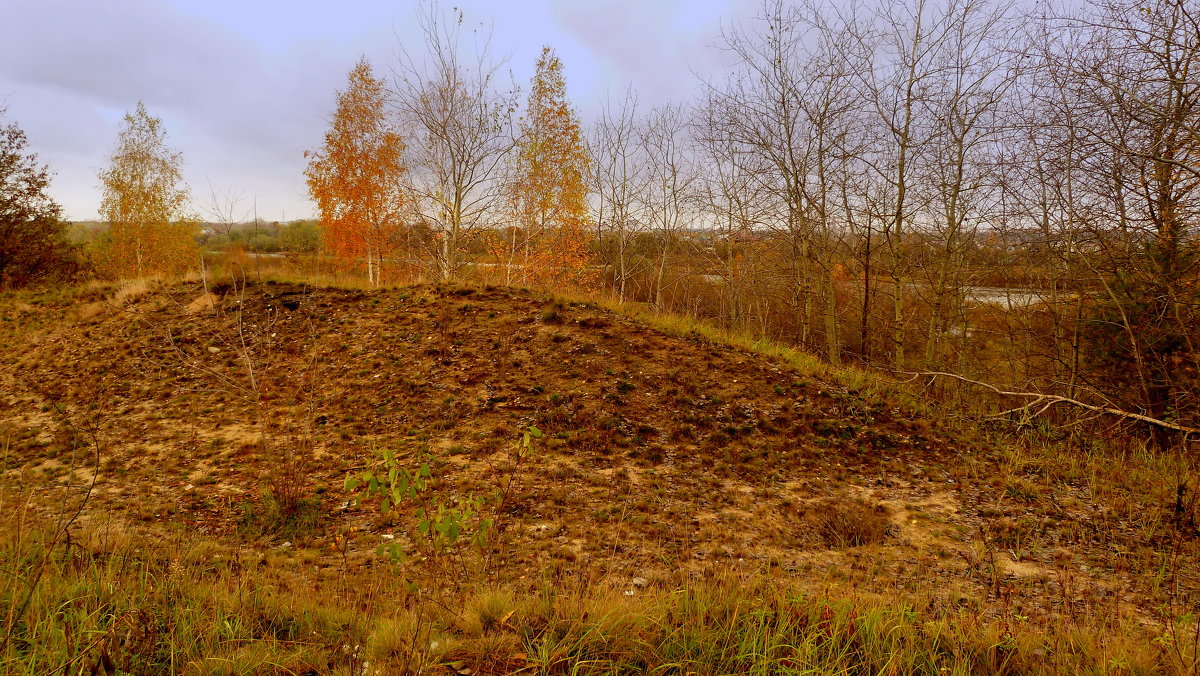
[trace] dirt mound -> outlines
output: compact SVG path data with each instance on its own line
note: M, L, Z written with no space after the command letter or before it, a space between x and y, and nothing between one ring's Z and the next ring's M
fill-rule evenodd
M674 338L589 303L567 303L511 289L424 286L372 292L269 284L214 287L208 296L198 284L183 284L116 300L103 310L42 320L43 329L20 334L25 348L4 369L6 423L16 436L9 468L36 466L49 456L64 463L81 441L77 431L95 426L104 450L95 505L134 522L172 521L214 536L233 534L278 471L271 459L294 454L301 460L303 494L319 497L322 532L353 527L363 546L399 532L404 513L390 520L348 503L342 479L375 463L384 448L413 463L427 457L440 492L448 495L489 494L512 478L504 506L502 568L518 573L603 560L607 569L697 569L722 560L751 560L797 569L808 552L896 539L880 500L924 500L946 488L946 465L964 453L930 430L930 425L837 384L808 377L766 358L692 335ZM517 468L511 450L520 432L532 425L543 432L527 462ZM76 431L60 423L59 408L72 417Z

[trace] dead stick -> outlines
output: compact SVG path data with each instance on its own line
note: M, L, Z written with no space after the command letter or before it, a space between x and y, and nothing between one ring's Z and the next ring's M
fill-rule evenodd
M1029 398L1034 400L1022 408L1027 409L1040 402L1061 403L1072 405L1087 410L1112 415L1153 425L1187 434L1200 434L1200 429L1181 425L1112 407L1089 404L1072 398L1042 393L1005 390L988 383L971 379L954 373L933 371L899 371L899 373L916 377L927 376L950 378L991 390L999 395Z

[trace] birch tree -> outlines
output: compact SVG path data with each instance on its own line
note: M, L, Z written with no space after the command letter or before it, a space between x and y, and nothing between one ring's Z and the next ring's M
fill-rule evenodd
M98 173L102 186L101 218L109 224L104 261L110 275L125 278L152 275L177 275L197 264L200 253L197 241L197 225L187 212L189 192L182 179L182 153L167 145L165 128L160 119L149 114L139 101L133 113L126 113L107 167Z
M525 233L522 262L522 282L546 286L584 286L592 276L587 197L587 178L591 172L591 160L587 152L577 114L569 104L561 62L551 48L545 46L537 63L515 155L516 166L511 191L513 212Z
M449 280L459 275L467 239L499 221L506 196L503 178L507 157L514 144L512 116L516 108L517 89L499 86L499 65L490 54L490 31L480 28L473 31L476 47L472 54L463 47L463 13L456 9L444 15L432 4L420 11L417 18L425 38L424 60L401 47L401 57L392 74L396 110L409 138L407 159L416 217L433 236L429 243L435 277Z
M387 111L387 94L384 81L374 76L370 63L363 57L350 71L346 90L337 93L335 110L321 149L304 153L310 160L305 172L310 196L316 204L323 225L322 238L325 249L341 264L364 269L372 287L380 284L385 258L395 250L406 218L409 201L404 187L407 176L403 153L405 146L398 129Z
M630 89L618 104L607 101L592 129L590 144L593 171L591 179L593 190L597 196L595 203L596 242L606 271L611 270L613 290L622 302L628 298L630 281L646 267L632 253L633 238L645 227L644 196L649 180L645 147L640 141L641 121L638 117L636 96Z

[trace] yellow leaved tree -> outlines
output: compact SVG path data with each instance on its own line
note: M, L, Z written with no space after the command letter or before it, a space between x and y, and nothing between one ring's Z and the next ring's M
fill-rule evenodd
M596 279L595 271L590 267L593 256L590 244L586 182L590 169L590 162L577 117L567 101L561 62L549 47L545 47L538 61L525 116L521 122L515 169L510 194L513 211L519 227L509 230L503 249L494 246L494 252L507 259L507 270L519 269L521 283L551 288L587 286Z
M374 77L370 63L363 57L349 73L347 90L337 93L336 108L321 149L304 153L310 160L305 172L310 195L316 203L323 226L323 244L337 262L343 266L364 269L372 286L380 284L383 263L398 247L407 200L403 186L406 170L403 158L405 145L394 123L386 113L387 95L384 80Z
M200 263L197 221L186 212L189 194L182 178L182 153L166 145L166 132L161 119L150 115L140 101L134 112L126 114L107 168L98 173L102 186L101 218L109 224L108 237L101 249L99 266L113 276L119 278L180 275Z

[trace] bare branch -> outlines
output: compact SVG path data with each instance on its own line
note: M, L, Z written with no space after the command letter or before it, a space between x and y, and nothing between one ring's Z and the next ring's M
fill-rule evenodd
M917 377L945 377L988 389L999 395L1027 398L1033 400L1024 406L1009 411L1027 410L1044 402L1051 404L1062 403L1095 412L1137 421L1187 434L1200 434L1200 428L1193 428L1108 406L1093 405L1071 398L1057 395L1034 392L1013 391L1000 388L985 382L975 380L953 373L938 371L897 371L900 373ZM1048 409L1046 405L1034 415L1039 415Z

